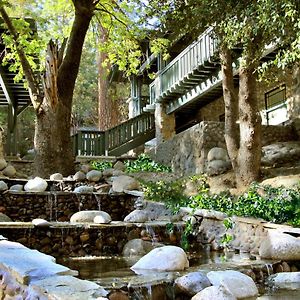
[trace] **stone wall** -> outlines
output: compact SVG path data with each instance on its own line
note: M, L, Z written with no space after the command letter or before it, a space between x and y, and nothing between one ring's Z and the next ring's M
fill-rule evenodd
M174 224L174 230L171 235L166 228L169 221L159 222L143 223L126 223L122 222L107 224L92 224L88 223L84 224L56 223L50 223L50 227L39 227L29 223L0 223L0 228L1 234L10 240L18 242L30 248L36 249L42 252L58 258L92 255L92 256L111 255L121 254L124 246L128 241L137 238L169 244L180 245L183 223Z
M206 163L207 154L211 148L216 147L226 148L224 136L224 122L219 122L207 121L205 122L201 122L185 131L178 134L172 139L158 145L155 151L149 152L152 158L159 162L172 167L174 171L184 174L195 174L204 172ZM297 139L297 137L292 126L263 126L262 144L265 145L277 142L291 141Z
M102 210L110 214L112 220L119 221L124 219L134 208L134 204L136 197L126 194L122 194L118 195L102 193L93 193L81 194L69 192L51 192L37 193L15 192L6 192L0 195L0 211L8 216L14 221L25 222L29 222L36 218L41 218L50 221L61 221L59 222L69 221L71 216L75 213L81 210Z

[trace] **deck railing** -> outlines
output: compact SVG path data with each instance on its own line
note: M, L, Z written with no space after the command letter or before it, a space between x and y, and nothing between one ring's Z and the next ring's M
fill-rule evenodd
M158 100L161 95L166 92L177 84L184 80L184 78L196 70L199 66L203 65L211 59L215 54L217 46L217 41L213 34L212 28L209 28L195 41L186 48L163 69L159 72L156 78L150 85L150 103L153 104Z
M77 156L91 156L114 155L121 155L155 137L155 126L153 114L147 113L143 113L143 114L128 120L106 131L95 131L81 130L72 136L73 140L74 154Z

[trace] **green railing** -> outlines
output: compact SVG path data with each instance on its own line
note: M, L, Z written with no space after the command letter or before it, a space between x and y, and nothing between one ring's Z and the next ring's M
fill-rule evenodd
M148 113L144 113L140 115L122 123L106 131L93 131L83 130L79 131L74 135L72 136L73 140L74 154L77 156L91 156L114 155L116 156L121 155L143 144L149 140L155 137L155 123L153 114Z
M184 50L163 69L159 72L156 78L150 85L150 104L153 104L158 101L161 96L172 88L176 88L176 84L181 82L201 66L208 62L210 62L211 58L215 55L217 46L217 40L213 36L212 28L209 28L195 41Z

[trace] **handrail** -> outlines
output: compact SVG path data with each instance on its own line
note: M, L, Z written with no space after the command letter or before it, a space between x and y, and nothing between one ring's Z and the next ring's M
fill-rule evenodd
M144 113L136 117L130 119L106 131L97 131L81 130L72 136L73 139L74 155L92 156L110 155L116 153L125 153L131 149L130 147L139 143L142 144L148 138L153 138L155 129L154 117L153 114L148 113Z
M199 38L187 47L164 68L158 73L156 79L149 85L150 91L150 103L154 104L161 95L166 92L180 82L184 80L184 78L213 57L216 51L217 41L212 35L213 29L209 28L199 36Z

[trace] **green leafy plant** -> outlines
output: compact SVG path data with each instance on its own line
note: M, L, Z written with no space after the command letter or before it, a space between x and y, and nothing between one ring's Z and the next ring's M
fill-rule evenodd
M171 172L171 168L158 163L154 161L146 154L140 154L136 160L129 160L125 161L126 171L130 173L138 172L142 171L153 172Z
M91 164L93 169L99 170L100 171L104 171L102 170L108 169L113 167L113 163L112 162L102 161L93 161Z

